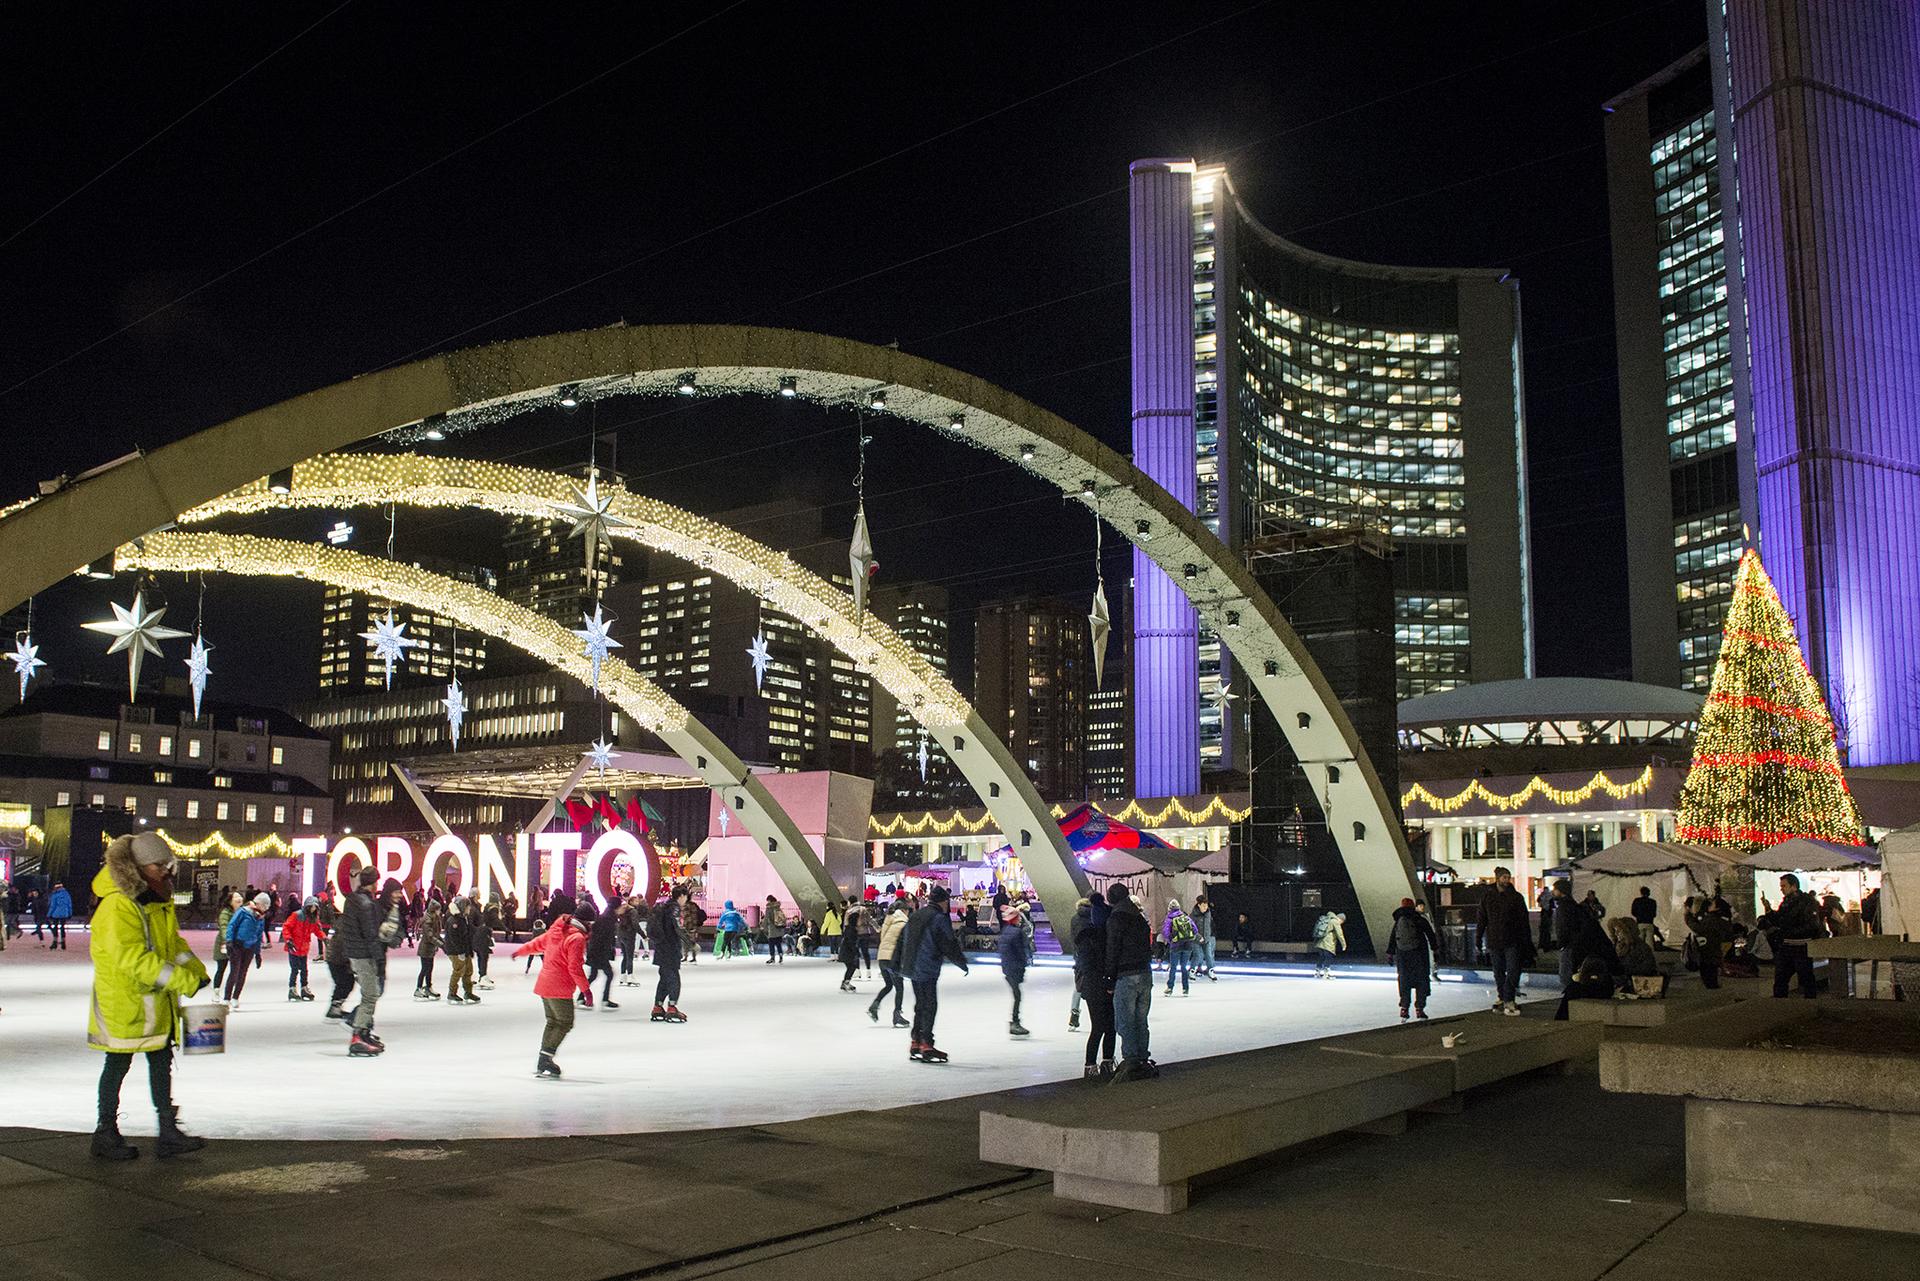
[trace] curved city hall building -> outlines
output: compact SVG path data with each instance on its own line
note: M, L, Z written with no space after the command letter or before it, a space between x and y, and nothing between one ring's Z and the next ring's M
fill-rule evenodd
M1328 636L1345 637L1317 656L1380 762L1392 760L1395 701L1471 682L1527 677L1532 671L1517 284L1501 271L1390 267L1333 258L1295 245L1258 224L1240 200L1224 166L1157 158L1131 166L1133 442L1136 463L1195 511L1277 591L1291 615L1303 607L1294 579L1312 578ZM1136 553L1134 668L1136 795L1184 795L1198 790L1201 769L1245 768L1250 735L1235 703L1218 696L1225 660L1217 641L1199 630L1190 604L1152 563Z

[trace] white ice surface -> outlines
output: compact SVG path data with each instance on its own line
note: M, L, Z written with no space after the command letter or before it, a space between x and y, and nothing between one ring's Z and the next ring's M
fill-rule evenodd
M880 980L857 979L858 997L838 991L839 964L817 957L768 968L763 959L703 960L683 970L686 1025L649 1023L655 970L636 961L637 988L613 988L620 1010L578 1010L576 1028L557 1056L567 1076L557 1083L532 1076L543 1019L530 979L502 945L491 966L496 987L468 1008L410 999L418 961L395 951L376 1026L389 1048L377 1059L349 1059L345 1026L322 1018L331 979L316 963L315 1003L287 1003L285 957L276 951L250 977L242 1008L229 1019L227 1053L175 1058L176 1098L189 1129L216 1138L436 1139L615 1133L769 1123L860 1109L888 1108L1079 1076L1086 1035L1066 1030L1072 976L1055 957L1029 970L1022 1017L1032 1036L1019 1041L1007 1036L1009 991L993 958L976 960L969 975L948 969L941 985L936 1040L954 1061L937 1068L908 1061L906 1032L869 1022L864 1011ZM69 953L49 953L28 937L0 952L0 1124L90 1131L101 1055L84 1045L90 970L84 932L75 930ZM1151 1016L1151 1053L1163 1064L1397 1022L1390 972L1366 966L1334 980L1314 980L1300 967L1262 966L1196 984L1190 998L1168 997L1156 981ZM142 1064L135 1064L122 1090L122 1124L128 1133L152 1134L154 1125ZM1429 1008L1435 1016L1485 1008L1490 989L1449 980L1437 986ZM445 957L436 964L436 987L446 991ZM208 938L196 933L189 942L203 952Z

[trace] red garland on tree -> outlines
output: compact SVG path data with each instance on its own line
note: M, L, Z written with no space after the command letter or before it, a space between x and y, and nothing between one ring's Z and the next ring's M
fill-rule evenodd
M1701 717L1692 765L1680 795L1676 837L1681 842L1758 849L1801 837L1845 844L1864 844L1863 824L1841 769L1833 722L1822 693L1805 662L1794 626L1755 551L1748 549L1740 564L1711 686Z

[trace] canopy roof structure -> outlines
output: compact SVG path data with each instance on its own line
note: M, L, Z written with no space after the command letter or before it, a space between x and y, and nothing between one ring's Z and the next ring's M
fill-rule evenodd
M1615 876L1642 876L1683 869L1712 878L1721 871L1741 864L1745 857L1742 851L1711 846L1675 843L1625 840L1573 862L1578 871Z
M1881 862L1878 852L1870 846L1847 845L1807 838L1795 838L1761 850L1743 860L1746 865L1756 869L1780 872L1856 870L1879 867Z

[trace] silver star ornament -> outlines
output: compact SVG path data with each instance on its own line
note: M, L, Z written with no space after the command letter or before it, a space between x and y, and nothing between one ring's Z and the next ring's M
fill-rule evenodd
M30 633L21 633L16 639L16 646L7 656L13 663L19 678L20 696L24 701L28 684L38 669L47 665L45 660L38 657L39 647L33 643Z
M196 634L186 662L189 684L192 695L195 720L200 717L204 692L210 672L210 646L204 640L203 635Z
M583 641L583 653L590 663L592 690L597 694L599 677L602 665L608 659L611 650L623 647L620 642L613 640L609 633L613 620L603 619L602 607L597 604L592 615L583 615L583 627L572 632Z
M613 755L616 746L602 738L594 740L584 757L585 761L599 770L602 775L613 766Z
M405 623L396 623L390 608L382 620L375 622L371 630L359 635L372 646L375 655L384 661L385 671L385 688L391 689L391 680L396 662L404 660L405 650L423 644L419 639L405 636Z
M585 489L572 488L573 502L556 504L556 513L572 525L570 536L584 537L585 568L591 573L598 548L609 542L610 531L634 528L634 522L611 512L613 497L601 497L597 491L597 473L590 475Z
M143 656L148 653L158 656L163 653L159 641L188 637L188 632L160 625L167 607L148 612L144 598L144 590L139 590L130 608L111 602L115 619L83 623L83 627L114 637L108 653L126 652L128 656L130 701L137 701L137 690Z
M757 690L763 689L765 675L770 662L770 649L763 632L755 635L747 651L754 672Z

